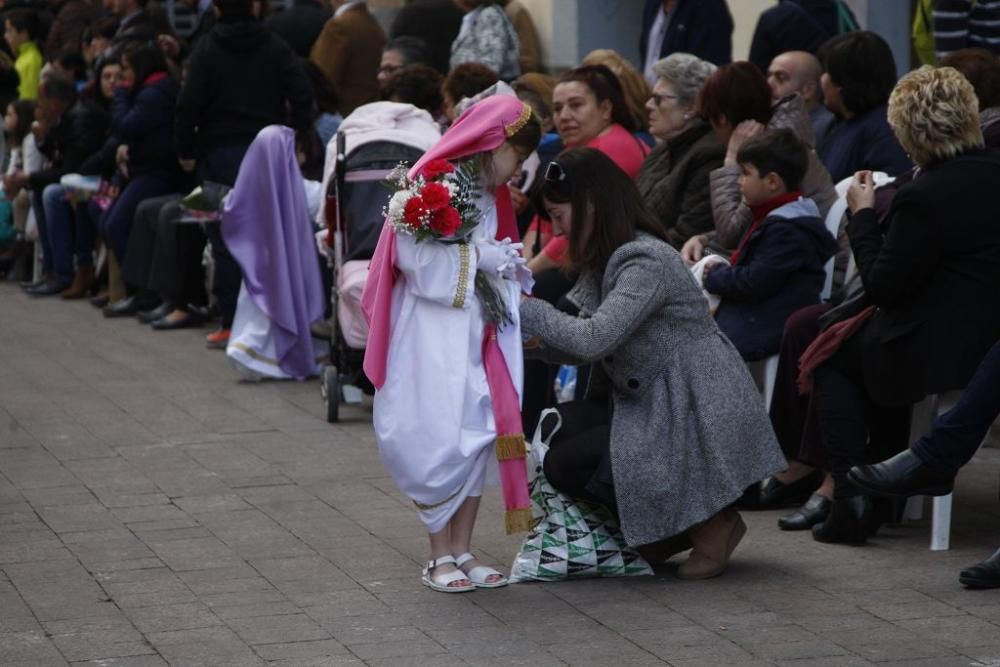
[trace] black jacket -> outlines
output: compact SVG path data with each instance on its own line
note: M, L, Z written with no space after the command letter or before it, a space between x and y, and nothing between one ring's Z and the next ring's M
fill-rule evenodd
M33 173L29 176L28 187L34 191L40 191L48 185L56 183L66 174L79 172L84 161L99 150L107 134L110 120L106 110L89 100L79 99L61 118L58 124L50 129L44 140L38 145L39 151L50 160L51 167Z
M671 16L660 54L661 58L675 52L690 53L719 66L732 61L732 45L733 19L725 0L678 0ZM662 8L663 0L646 0L643 17L642 31L640 37L640 59L645 62L650 33L657 13Z
M272 124L284 124L300 131L309 128L313 115L313 95L310 83L299 60L284 41L257 22L218 23L208 36L199 42L189 60L186 77L178 98L176 113L176 139L180 158L191 159L203 156L214 148L230 146L248 146L262 128Z
M427 44L429 64L444 74L449 73L450 65L451 47L459 32L465 14L452 0L416 0L400 9L392 25L390 37L410 36L420 38Z
M1000 289L1000 227L997 223L996 183L1000 180L1000 152L977 150L930 166L896 193L887 216L887 231L883 237L874 208L860 211L849 220L848 233L865 290L877 309L862 335L866 387L876 402L888 405L914 403L927 395L963 388L988 350L1000 337L1000 310L994 306Z
M849 28L856 30L858 23L853 13L842 0L780 0L779 4L762 12L754 32L748 60L766 73L773 57L789 51L804 51L815 54L824 42Z
M271 16L266 20L265 25L277 35L282 38L299 57L308 59L312 48L327 21L331 18L332 13L316 0L297 0L291 8Z
M133 98L126 89L117 89L112 106L112 134L118 142L129 146L128 172L129 178L144 174L154 173L169 177L175 177L179 169L173 136L174 126L174 111L178 90L178 83L171 76L164 76L156 81L142 85Z

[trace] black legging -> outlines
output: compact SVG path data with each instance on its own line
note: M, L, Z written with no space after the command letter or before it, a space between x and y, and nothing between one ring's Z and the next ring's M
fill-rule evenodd
M557 491L574 498L580 498L615 507L615 498L610 458L610 412L606 402L588 400L565 403L558 406L562 421L562 427L552 440L549 451L544 460L543 468L545 476Z

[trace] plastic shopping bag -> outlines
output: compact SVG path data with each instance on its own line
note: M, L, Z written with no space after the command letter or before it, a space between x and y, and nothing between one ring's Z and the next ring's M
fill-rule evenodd
M549 409L542 413L528 452L529 475L533 475L530 485L533 516L537 524L526 536L511 568L510 579L512 583L534 580L541 581L556 581L573 578L652 575L653 571L639 553L627 546L621 534L617 519L611 511L601 505L569 498L555 491L543 474L542 463L552 437L562 425L557 409ZM542 429L547 417L556 415L558 422L547 438L542 438Z

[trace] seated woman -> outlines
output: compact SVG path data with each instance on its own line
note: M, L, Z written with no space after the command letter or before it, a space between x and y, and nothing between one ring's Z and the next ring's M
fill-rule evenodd
M753 213L753 222L727 266L723 262L709 264L704 268L703 283L706 290L722 298L716 314L717 323L748 362L763 359L778 352L785 320L796 310L818 302L825 280L825 265L838 248L812 200L802 197L799 188L808 163L808 149L787 128L758 135L743 145L737 157L742 173L740 180L743 197Z
M696 113L696 101L705 82L717 66L689 54L675 53L655 63L652 68L658 79L646 104L650 131L659 143L647 158L638 175L637 184L646 206L655 214L666 229L669 242L679 250L691 236L712 231L714 227L709 188L709 173L723 165L725 149L706 122Z
M721 574L746 529L739 515L729 507L748 485L785 466L754 383L739 355L708 313L702 294L654 216L645 209L634 183L602 152L584 148L569 151L550 164L538 197L553 223L553 232L567 237L569 266L581 275L567 298L580 309L580 317L563 313L541 299L525 298L520 308L522 330L529 338L525 353L555 363L595 364L586 405L564 405L565 421L545 460L545 474L554 487L568 495L588 498L617 507L625 539L632 546L655 543L690 531L691 555L677 573L684 579L701 579Z
M169 194L175 190L181 174L177 161L174 143L174 109L179 89L178 82L170 75L164 55L154 43L141 43L127 49L122 56L122 85L116 92L112 107L112 134L120 143L118 155L120 164L127 180L119 195L102 216L98 223L113 256L119 266L124 265L129 238L138 205L145 199ZM109 317L127 316L157 306L156 298L138 294L139 286L125 284L131 296L104 306L104 314Z
M710 187L715 231L709 234L691 237L682 249L682 255L690 264L700 260L706 245L727 251L736 248L752 221L752 212L742 199L739 183L740 172L736 159L740 147L751 137L767 129L793 129L802 142L810 146L808 168L801 186L802 195L814 201L824 219L837 197L831 178L813 148L813 133L809 116L800 97L795 95L782 99L772 106L770 88L764 75L754 66L746 62L737 62L719 68L704 84L697 106L700 112L711 125L720 142L727 146L724 165L710 174ZM845 255L841 263L846 268L846 243Z
M630 178L635 179L649 151L649 147L634 135L640 128L636 126L625 99L622 85L612 71L604 65L587 65L562 73L553 92L553 109L556 128L566 149L585 146L597 149L609 156ZM566 251L566 240L552 237L551 231L540 218L525 236L525 248L542 247L541 252L529 252L531 270L536 273L560 267ZM546 280L539 277L539 288L544 289Z
M894 136L886 119L888 97L896 81L896 66L890 47L882 37L873 32L857 31L835 36L822 46L818 55L824 68L821 83L825 105L841 120L830 129L822 161L836 183L860 170L883 171L893 177L912 168L910 160Z
M871 420L887 407L912 404L927 395L963 388L988 350L1000 336L1000 310L988 307L1000 287L1000 230L995 223L995 185L1000 175L1000 156L984 147L975 92L968 80L952 68L922 68L903 77L890 95L888 117L897 138L921 170L918 176L895 194L883 229L879 224L871 172L858 172L847 195L851 217L848 233L870 306L844 324L854 330L831 355L804 355L803 368L816 368L814 394L823 442L835 483L834 502L827 520L811 529L817 541L862 544L872 532L872 502L845 476L851 466L865 463L878 439L869 437ZM832 338L846 338L833 327L822 334L813 347L819 349ZM955 202L962 202L962 215L955 216Z

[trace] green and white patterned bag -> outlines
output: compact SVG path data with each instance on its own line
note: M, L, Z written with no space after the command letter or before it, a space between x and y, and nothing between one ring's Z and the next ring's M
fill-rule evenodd
M652 575L653 571L640 554L626 545L614 514L602 505L571 499L556 491L544 476L542 465L550 440L561 427L561 417L555 408L542 413L528 452L529 475L533 475L530 486L534 527L526 536L512 566L509 579L513 583L527 581L556 581L574 578ZM547 417L554 414L558 418L555 428L543 440L542 428Z

